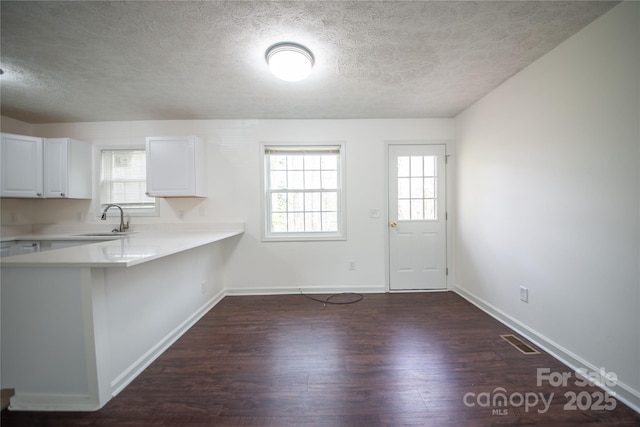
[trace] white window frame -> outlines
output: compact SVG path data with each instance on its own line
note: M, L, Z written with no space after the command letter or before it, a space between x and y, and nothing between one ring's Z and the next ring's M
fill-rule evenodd
M101 184L102 186L102 151L115 151L119 150L130 151L145 151L146 148L144 144L140 145L99 146L97 147L96 162L97 166L95 169L97 172L96 182L97 186L95 193L97 196L98 212L96 212L97 218L100 218L106 204L102 199ZM156 217L160 215L158 199L156 197L154 207L141 207L135 208L122 205L123 210L125 215L132 217ZM108 218L119 218L120 214L119 210L113 208L108 210L107 215Z
M329 141L325 142L280 142L268 143L264 142L260 144L261 175L262 187L261 195L262 229L262 241L317 241L346 240L346 143L342 141ZM337 231L333 232L271 232L271 200L269 187L270 183L270 167L268 163L270 157L265 153L269 149L277 149L301 151L323 149L321 148L338 147L339 151L337 173L337 204Z

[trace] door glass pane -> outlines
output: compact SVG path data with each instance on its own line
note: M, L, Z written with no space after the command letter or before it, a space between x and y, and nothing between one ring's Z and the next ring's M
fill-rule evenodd
M408 178L398 178L398 198L402 198L401 199L410 197L410 179Z
M423 190L423 178L419 177L421 178L411 178L411 197L412 199L423 198L424 191Z
M410 214L410 200L398 200L398 220L409 220L411 219Z
M435 178L424 178L424 198L435 198L436 196Z
M411 202L411 219L414 220L424 220L423 199L412 199Z
M409 157L407 156L399 156L398 159L398 177L409 177L410 175L410 166Z
M429 177L437 176L436 175L436 156L424 156L424 176Z
M425 212L424 219L429 220L435 220L437 219L436 212L436 200L434 199L426 199L425 202Z
M422 177L423 175L423 157L421 156L411 156L411 176L414 177Z
M437 156L398 156L398 175L397 179L398 185L398 220L410 221L437 220Z

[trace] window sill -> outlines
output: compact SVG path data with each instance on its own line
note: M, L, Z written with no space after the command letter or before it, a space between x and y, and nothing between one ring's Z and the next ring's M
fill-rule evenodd
M288 233L285 235L274 235L262 236L262 242L300 242L323 241L347 241L346 235L340 234L321 234L323 235L309 233L299 234Z

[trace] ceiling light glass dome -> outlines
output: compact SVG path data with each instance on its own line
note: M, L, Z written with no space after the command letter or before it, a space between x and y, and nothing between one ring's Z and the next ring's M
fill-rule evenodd
M266 52L265 57L267 63L272 74L282 80L293 82L302 80L306 78L310 75L314 62L314 57L311 51L306 47L296 43L286 42L273 44Z

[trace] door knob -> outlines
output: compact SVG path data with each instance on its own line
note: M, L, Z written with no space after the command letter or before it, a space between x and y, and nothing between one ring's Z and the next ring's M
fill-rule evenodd
M398 225L397 224L396 222L390 222L390 226L394 228Z

